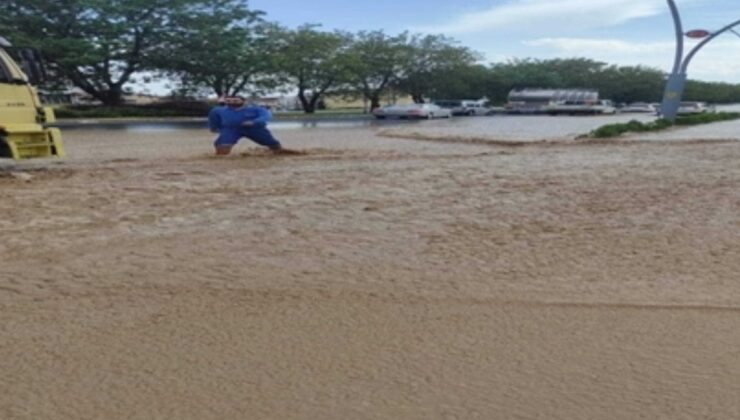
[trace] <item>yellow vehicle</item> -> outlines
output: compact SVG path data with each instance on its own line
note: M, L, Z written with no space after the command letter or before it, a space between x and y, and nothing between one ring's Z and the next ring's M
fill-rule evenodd
M10 50L12 47L8 41L0 36L0 158L25 159L41 157L64 156L61 134L57 128L51 128L46 125L55 121L53 110L41 106L36 90L33 86L43 80L44 74L43 64L40 55L35 50L27 49ZM15 62L11 56L11 50L20 58L20 66Z

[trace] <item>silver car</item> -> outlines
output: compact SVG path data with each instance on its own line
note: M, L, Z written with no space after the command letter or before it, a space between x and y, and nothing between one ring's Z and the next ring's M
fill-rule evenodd
M378 119L394 118L407 119L423 119L446 118L452 118L452 113L450 110L442 108L434 104L410 104L408 105L393 105L380 108L373 111L374 116Z

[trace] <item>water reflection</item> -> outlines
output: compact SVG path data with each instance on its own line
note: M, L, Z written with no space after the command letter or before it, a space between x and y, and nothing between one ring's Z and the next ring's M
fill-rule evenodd
M134 121L106 122L99 123L82 121L78 122L63 122L57 125L63 129L86 130L115 130L136 133L170 132L175 131L199 129L206 130L207 124L205 120L183 120L179 121L148 121L144 122ZM370 118L358 117L359 118L325 119L312 121L300 120L289 121L281 120L270 122L270 128L284 130L291 130L321 128L358 128L392 126L402 124L415 124L421 121L409 120L389 120L381 121Z
M509 139L542 139L571 138L587 133L601 125L632 120L648 121L657 117L643 114L619 114L612 116L560 116L556 117L544 116L522 116L500 115L485 117L462 117L449 120L424 121L408 120L376 120L370 117L352 117L310 120L279 120L271 123L270 128L278 130L377 128L402 128L414 126L413 130L432 131L438 134L475 136L476 135ZM79 130L87 132L98 131L116 131L132 134L148 134L206 130L206 121L202 119L170 121L122 121L98 123L91 121L62 122L58 125L65 130ZM718 111L731 111L740 112L740 104L716 106ZM701 131L711 132L715 126L702 126Z

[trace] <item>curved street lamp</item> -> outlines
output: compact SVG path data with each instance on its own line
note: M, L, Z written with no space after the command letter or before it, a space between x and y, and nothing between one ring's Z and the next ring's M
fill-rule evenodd
M673 70L669 76L667 82L661 110L663 118L673 121L676 119L685 87L688 67L695 56L702 48L714 39L722 34L730 31L740 36L733 28L740 25L740 20L736 21L713 33L706 31L698 30L685 33L678 8L674 0L667 0L669 6L673 17L675 27L677 44L676 47L676 53ZM684 37L687 36L705 38L689 52L688 56L684 59Z

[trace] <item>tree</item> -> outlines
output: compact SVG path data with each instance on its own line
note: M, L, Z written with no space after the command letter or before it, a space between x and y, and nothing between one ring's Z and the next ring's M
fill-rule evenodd
M727 104L740 102L740 84L718 83L711 83L691 80L687 83L686 90L684 97L687 101L699 101L715 103L723 103Z
M371 104L371 109L380 108L380 99L390 84L400 79L409 59L407 44L408 34L404 33L397 36L388 36L382 31L369 32L363 31L355 35L353 42L347 53L347 61L348 81L350 86L362 94Z
M664 73L660 70L639 66L605 66L599 74L599 79L594 82L592 86L600 92L602 97L611 99L619 103L642 102L658 102L662 96L665 84L665 78Z
M66 0L61 1L35 0L4 0L3 12L0 16L0 31L17 43L33 46L41 50L51 65L54 73L64 78L107 105L117 105L121 103L125 86L135 73L153 68L154 58L161 53L167 40L175 27L173 22L182 22L184 16L200 17L220 8L233 9L244 1L234 0Z
M219 96L240 94L246 91L254 92L264 88L275 87L274 81L268 77L272 70L271 52L274 48L274 43L270 35L271 26L262 19L263 12L249 10L243 1L223 0L199 5L195 13L179 14L173 17L163 46L154 57L153 66L170 75L176 76L179 80L181 91L198 91L205 87Z
M414 35L406 46L407 57L403 62L405 66L403 73L397 84L400 91L409 94L416 103L423 103L426 97L433 94L440 84L449 81L449 77L457 78L454 73L468 70L481 57L466 47L457 46L455 40L439 35L432 35L424 36Z
M351 36L340 32L320 32L315 25L304 25L295 30L280 29L275 32L275 38L279 39L280 45L275 52L274 59L277 71L284 81L296 89L298 98L305 113L310 114L314 113L323 96L338 85L346 80L346 52L351 40Z
M490 94L496 81L490 71L486 66L478 64L471 64L467 65L460 65L442 70L438 70L431 74L429 80L430 86L427 93L431 98L438 99L479 99Z

